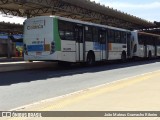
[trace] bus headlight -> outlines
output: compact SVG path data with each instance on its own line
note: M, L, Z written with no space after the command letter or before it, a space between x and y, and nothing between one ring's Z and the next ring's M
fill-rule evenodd
M49 53L53 54L55 51L55 43L53 41L51 44L51 52Z

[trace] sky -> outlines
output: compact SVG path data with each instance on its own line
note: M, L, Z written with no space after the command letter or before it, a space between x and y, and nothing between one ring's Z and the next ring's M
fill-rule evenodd
M90 1L94 1L103 5L108 6L111 8L116 9L129 14L146 20L152 22L156 21L160 22L160 0L131 0L133 1L129 0L92 0ZM23 24L24 19L23 18L19 18L15 17L11 18L7 17L2 17L5 15L0 15L0 21L2 21L14 23L18 23Z
M21 17L18 17L8 16L0 14L0 22L7 22L19 24L23 24L23 23L25 19Z
M95 0L93 1L97 2L101 4L103 4L110 7L121 11L135 16L139 17L148 21L155 22L153 21L157 21L160 22L160 0ZM92 0L90 0L92 1L94 0Z

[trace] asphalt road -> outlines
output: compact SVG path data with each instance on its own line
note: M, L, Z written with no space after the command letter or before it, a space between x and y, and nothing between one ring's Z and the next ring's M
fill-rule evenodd
M155 71L160 69L160 60L156 59L158 60L142 61L122 63L118 62L109 63L104 65L100 65L88 68L89 67L86 67L74 66L67 69L63 68L54 68L34 70L20 71L8 72L4 73L0 73L0 111L13 109L21 106L33 103L38 101L63 95L88 88L91 87L103 84L112 82L118 80L134 76L150 72Z

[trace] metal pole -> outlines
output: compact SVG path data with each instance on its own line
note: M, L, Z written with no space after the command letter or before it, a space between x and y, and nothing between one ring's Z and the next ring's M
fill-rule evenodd
M7 39L7 56L8 58L11 58L11 52L13 52L11 51L12 46L11 46L11 41L10 38L8 37L8 39ZM8 35L9 36L9 35Z

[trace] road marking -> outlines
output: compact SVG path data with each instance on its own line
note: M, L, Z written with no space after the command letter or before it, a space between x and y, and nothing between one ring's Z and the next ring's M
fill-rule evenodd
M114 83L107 85L109 84L104 85L100 87L99 86L95 88L89 89L88 91L84 91L78 94L75 94L71 96L63 98L64 99L58 99L60 100L56 101L55 102L50 104L46 107L42 109L38 109L38 110L47 111L61 109L70 105L72 105L81 101L84 100L95 97L104 93L115 91L119 89L123 89L122 88L130 86L137 83L141 82L145 80L150 80L148 79L153 78L159 76L160 76L160 73L153 73L151 74L145 75L134 78L129 79L117 82L112 82Z
M13 109L9 110L11 111L20 110L24 110L22 109L28 108L32 106L39 105L49 102L54 101L59 101L54 106L49 105L49 106L42 109L41 110L45 111L53 109L58 109L68 105L71 104L81 101L81 100L96 96L96 95L117 90L123 88L137 83L160 75L160 73L159 75L160 70L156 71L150 72L143 74L134 76L123 79L122 79L108 83L100 85L86 89L75 92L68 94L57 97L44 100L31 104L23 106ZM67 100L69 96L70 97L72 96L75 98ZM81 94L81 96L77 96L80 94ZM95 92L92 92L93 91ZM65 99L62 99L63 98Z
M152 72L151 72L139 75L134 76L119 80L109 83L101 85L95 86L97 87L92 87L87 89L81 90L77 92L72 93L65 95L54 98L46 99L48 100L43 100L39 102L32 104L21 107L14 109L10 110L13 111L19 110L23 111L28 108L31 108L32 111L49 111L54 110L61 109L70 105L72 105L82 101L82 100L86 100L90 98L95 97L104 93L111 92L121 89L125 87L128 87L135 84L146 80L150 80L150 79L155 77L160 76L160 70ZM24 118L11 118L8 120L21 120ZM46 106L43 106L45 103L49 105ZM39 108L41 107L42 104L43 108ZM38 106L33 106L36 105ZM49 103L50 102L52 103ZM23 109L24 108L26 109ZM35 109L36 108L38 109Z

